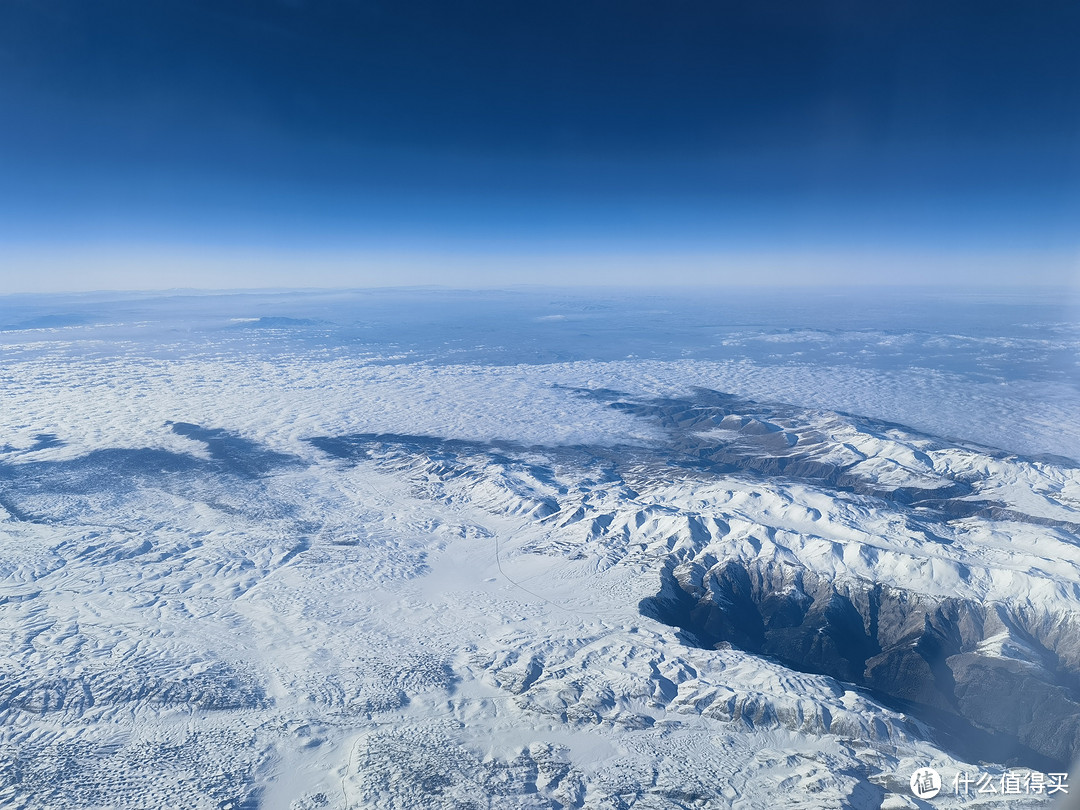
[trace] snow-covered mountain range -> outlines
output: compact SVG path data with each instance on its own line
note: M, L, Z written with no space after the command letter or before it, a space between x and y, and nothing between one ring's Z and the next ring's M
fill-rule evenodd
M0 393L0 803L17 808L396 808L1045 807L1080 747L1080 417L1073 367L1060 358L1079 346L1080 329L1030 306L988 326L968 311L967 333L900 324L876 332L857 322L827 333L782 311L771 322L718 328L691 308L632 321L608 299L534 294L522 300L443 297L427 322L398 299L234 297L8 302ZM943 789L933 800L915 797L908 779L924 765L941 773ZM941 346L960 347L946 364Z

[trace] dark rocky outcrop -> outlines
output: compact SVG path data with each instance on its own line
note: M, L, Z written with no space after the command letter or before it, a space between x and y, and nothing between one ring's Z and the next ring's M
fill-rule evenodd
M940 731L943 743L972 758L1062 770L1080 754L1080 629L1074 616L1053 616L998 604L983 604L959 598L936 598L895 587L860 581L838 581L794 565L726 560L707 568L694 562L670 563L664 570L660 594L641 603L642 612L684 630L689 641L705 648L727 643L753 653L770 656L795 669L828 675L864 688L886 704L908 711Z

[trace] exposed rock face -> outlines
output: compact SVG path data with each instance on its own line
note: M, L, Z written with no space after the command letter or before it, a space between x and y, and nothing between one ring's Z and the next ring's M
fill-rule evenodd
M894 587L854 580L840 582L798 566L726 560L709 567L693 562L667 565L660 594L642 604L642 611L684 630L700 646L712 647L725 642L755 653L770 656L800 670L825 674L868 688L880 699L898 701L947 734L955 745L976 747L983 757L1063 766L1080 755L1080 637L1075 619L957 598L935 598Z

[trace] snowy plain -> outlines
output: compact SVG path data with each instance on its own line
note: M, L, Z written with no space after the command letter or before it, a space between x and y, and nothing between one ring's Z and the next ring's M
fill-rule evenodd
M0 309L0 803L16 808L515 808L924 807L907 783L918 766L988 777L1063 771L1080 752L1080 320L1067 295L917 292L467 292L432 290L6 297ZM1047 793L954 795L949 783L931 806L1048 806Z

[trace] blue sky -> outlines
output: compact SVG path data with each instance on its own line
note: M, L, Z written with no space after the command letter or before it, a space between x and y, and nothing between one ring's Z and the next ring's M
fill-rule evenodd
M235 2L11 0L0 12L0 291L117 287L562 283L1010 283L1076 283L1080 250L1080 9L1075 2L1008 3L702 2Z

